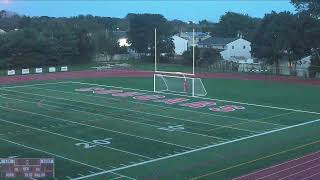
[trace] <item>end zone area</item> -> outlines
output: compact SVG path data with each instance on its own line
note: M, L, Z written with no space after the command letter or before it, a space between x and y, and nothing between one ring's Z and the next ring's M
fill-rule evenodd
M57 179L94 179L98 177L110 179L198 179L229 178L237 176L261 166L261 160L265 160L271 164L280 159L276 154L283 151L293 149L285 158L293 155L297 147L307 148L306 151L310 151L310 144L320 146L317 142L320 138L314 135L320 126L320 113L284 107L280 107L229 101L207 98L195 98L171 94L159 94L148 91L125 87L118 87L84 81L61 81L56 82L0 87L0 120L1 124L0 131L1 151L0 156L5 157L14 156L43 157L53 157L57 160L56 171Z

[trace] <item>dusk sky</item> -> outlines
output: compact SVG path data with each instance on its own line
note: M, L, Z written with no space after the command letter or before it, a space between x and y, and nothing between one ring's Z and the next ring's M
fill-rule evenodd
M83 0L76 1L50 0L0 0L0 10L4 9L31 16L54 16L58 17L65 16L75 16L81 14L90 14L98 16L118 17L123 18L129 13L158 13L163 15L170 20L177 19L185 21L197 21L205 19L216 22L219 20L219 17L229 11L247 14L254 17L263 17L265 13L269 13L273 10L277 12L284 11L289 11L294 12L294 8L292 4L290 4L290 0L222 0L200 1L190 1L192 0L185 1L181 0L177 1L157 1L153 0L145 1L134 0L128 1L122 0L118 1L96 0L87 1Z

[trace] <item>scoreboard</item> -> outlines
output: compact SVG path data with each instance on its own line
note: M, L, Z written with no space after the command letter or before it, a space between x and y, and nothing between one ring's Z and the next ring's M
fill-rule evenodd
M54 178L54 159L50 158L0 158L0 179L7 178L16 178L20 177L25 178Z

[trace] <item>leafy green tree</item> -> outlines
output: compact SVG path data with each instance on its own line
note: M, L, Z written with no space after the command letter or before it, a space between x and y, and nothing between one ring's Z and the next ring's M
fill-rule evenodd
M305 12L309 14L313 17L317 18L320 17L320 1L318 0L291 0L291 3L296 7L299 12Z
M171 43L172 39L169 37L171 37L173 33L172 28L168 22L162 15L156 14L129 14L128 13L127 18L129 22L129 29L128 34L129 42L131 43L131 47L135 50L140 53L153 53L154 45L154 29L157 28L157 40L161 45L164 40L164 42ZM171 49L167 49L166 47L166 53L170 53L173 49L170 45Z
M182 54L183 59L182 63L185 65L192 66L193 64L193 50L194 49L190 48ZM199 65L196 62L198 62L200 59L200 49L197 47L195 47L194 54L195 58L195 63L197 64L194 65Z
M199 63L201 64L205 64L210 66L211 65L218 61L222 60L223 59L219 51L215 49L203 49L201 53L201 58L199 59L203 60Z
M219 23L212 25L212 30L211 32L213 36L228 37L236 37L240 32L247 39L248 39L250 42L256 30L260 24L261 19L249 17L250 16L232 12L227 12L225 15L221 16Z
M289 12L283 12L279 13L273 12L271 14L267 14L263 19L261 25L258 29L254 37L253 36L252 49L255 57L257 57L261 59L265 59L267 63L272 64L276 64L276 67L279 67L279 61L283 58L288 55L293 56L293 55L298 56L302 56L303 55L295 50L301 48L300 36L296 23L297 19L294 15Z

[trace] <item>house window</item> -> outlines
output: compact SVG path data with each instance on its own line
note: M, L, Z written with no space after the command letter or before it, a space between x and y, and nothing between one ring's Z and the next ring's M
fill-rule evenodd
M246 49L246 46L243 46L243 49Z
M234 49L234 46L232 46L232 49Z

